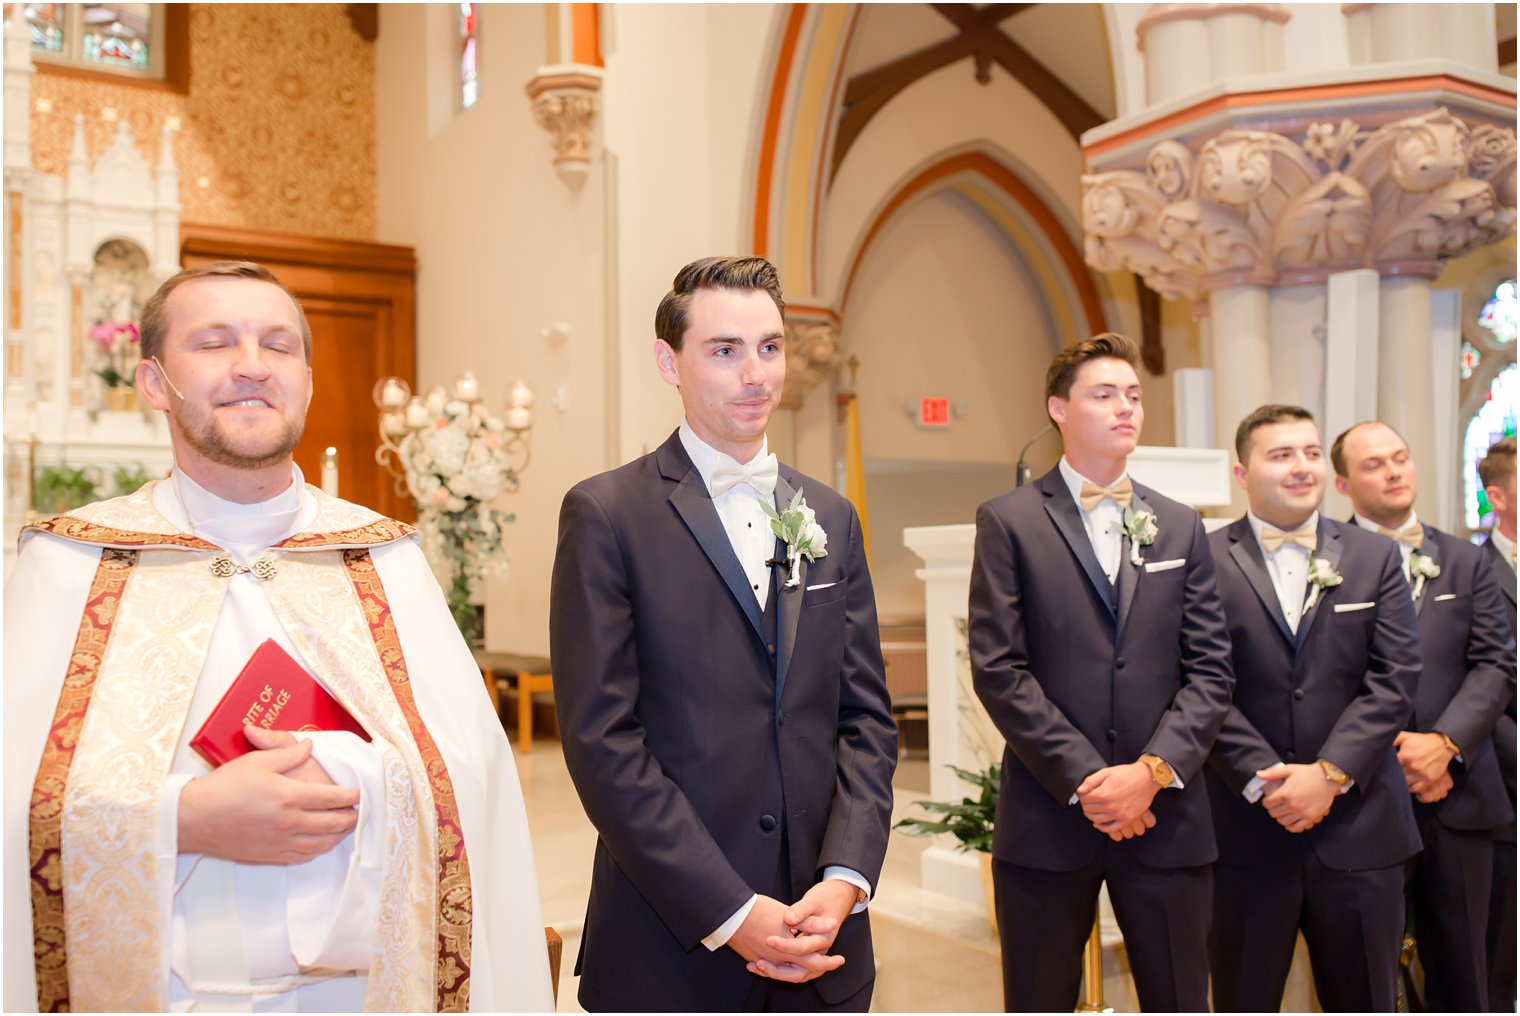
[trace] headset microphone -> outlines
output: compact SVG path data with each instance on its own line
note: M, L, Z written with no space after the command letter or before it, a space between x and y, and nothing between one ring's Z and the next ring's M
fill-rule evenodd
M170 389L181 401L185 401L185 397L169 378L165 369L156 355L151 357L152 361L157 367L163 380Z

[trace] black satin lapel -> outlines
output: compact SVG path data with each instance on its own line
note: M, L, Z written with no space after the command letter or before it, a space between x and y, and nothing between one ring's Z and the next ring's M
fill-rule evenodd
M1343 551L1343 545L1339 537L1322 517L1319 528L1319 540L1318 545L1310 558L1310 567L1315 558L1323 559L1329 564L1332 570L1339 571L1339 564ZM1326 600L1332 595L1335 587L1323 587L1313 607L1303 613L1300 620L1296 645L1303 645L1312 627L1325 612L1323 608Z
M1097 560L1076 503L1063 483L1060 489L1046 499L1045 508L1085 572L1099 599L1109 611L1111 618L1116 617L1109 583Z
M1272 581L1253 534L1248 526L1245 535L1235 540L1231 547L1230 554L1245 576L1254 591L1283 636L1291 643L1295 643L1295 637L1285 618ZM1305 628L1301 620L1300 631Z
M807 581L808 563L805 557L799 557L797 568L797 583L788 588L787 581L782 582L777 591L778 599L778 618L776 676L776 703L779 708L787 671L794 647L800 618L800 610ZM795 494L794 490L784 477L778 475L775 495L777 512L782 511L788 505ZM784 557L786 552L784 544L778 539L779 555Z
M759 605L700 475L694 469L687 473L670 496L669 500L679 513L705 553L747 615L756 634L764 641L764 636Z
M1121 556L1117 575L1119 602L1118 630L1121 637L1139 584L1143 575L1143 566L1137 567L1132 560L1134 549L1131 538L1126 534L1121 540ZM1153 512L1137 493L1132 496L1131 509L1135 512ZM1147 547L1140 547L1142 562L1147 552Z

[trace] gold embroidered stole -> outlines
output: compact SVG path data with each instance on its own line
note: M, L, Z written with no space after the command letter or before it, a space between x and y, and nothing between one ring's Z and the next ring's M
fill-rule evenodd
M170 912L160 904L172 894L160 883L158 806L229 579L209 566L220 549L175 529L152 508L151 486L135 494L81 510L35 527L75 541L104 545L34 788L31 819L32 890L39 1005L44 1012L68 1009L137 1010L166 1008ZM386 859L382 870L380 916L364 1007L384 1011L465 1011L468 1007L471 913L469 870L458 812L445 762L419 716L386 598L367 548L410 536L410 527L318 493L319 515L307 529L272 549L278 569L261 585L281 625L325 686L368 729L381 756L386 788Z

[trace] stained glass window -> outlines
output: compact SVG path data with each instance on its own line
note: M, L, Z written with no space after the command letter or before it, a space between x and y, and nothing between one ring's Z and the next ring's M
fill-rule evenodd
M1468 380L1482 361L1482 353L1469 342L1464 341L1461 348L1460 376L1462 380Z
M1496 440L1516 434L1516 404L1520 394L1520 372L1513 362L1500 370L1490 385L1486 401L1468 422L1463 445L1464 521L1469 531L1487 527L1492 519L1492 511L1477 475L1477 464Z
M83 4L83 55L86 62L142 69L148 68L150 47L150 4Z
M1502 346L1515 343L1520 322L1517 322L1517 288L1515 279L1506 279L1497 285L1492 296L1479 311L1478 321Z
M461 98L461 108L470 108L476 102L478 94L477 65L476 67L478 38L477 31L478 5L460 3L459 8L459 28L461 49L460 66Z
M40 67L68 65L140 78L165 80L164 48L166 5L145 3L129 4L50 4L30 3L24 5L33 51ZM10 31L9 16L13 4L5 4L6 31Z

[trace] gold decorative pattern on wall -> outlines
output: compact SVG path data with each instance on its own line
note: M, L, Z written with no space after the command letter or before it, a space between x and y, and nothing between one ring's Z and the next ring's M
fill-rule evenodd
M34 167L49 174L65 174L76 113L84 116L86 147L93 160L107 145L115 126L102 115L108 109L127 122L144 158L157 165L165 121L178 118L173 150L180 175L181 221L289 232L351 240L374 240L376 231L375 76L373 45L362 40L351 26L344 4L195 4L190 13L190 78L188 95L130 85L76 79L40 71L33 77L32 150Z

